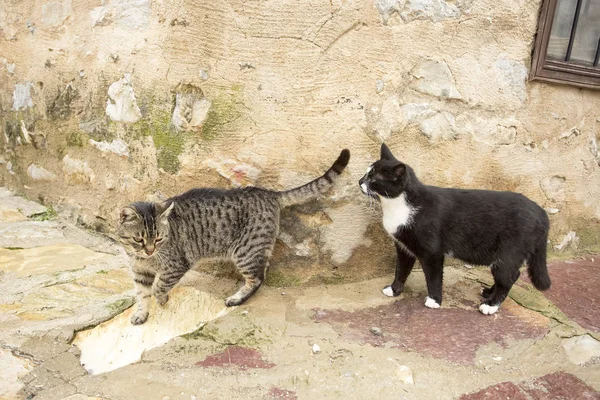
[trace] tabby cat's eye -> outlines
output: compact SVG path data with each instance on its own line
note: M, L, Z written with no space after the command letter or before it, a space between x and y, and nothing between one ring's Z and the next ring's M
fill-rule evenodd
M141 238L133 238L134 241L138 243L140 243L144 240Z
M162 239L162 237L156 237L155 240L155 242L160 242Z

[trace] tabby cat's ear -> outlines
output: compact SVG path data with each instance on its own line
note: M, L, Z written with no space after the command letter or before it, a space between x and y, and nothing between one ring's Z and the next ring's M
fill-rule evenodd
M133 208L129 207L126 207L121 210L120 215L120 223L132 222L133 221L137 220L139 217L137 213Z
M168 217L172 211L175 204L175 202L173 201L164 201L166 202L155 203L156 213L159 217L159 219L164 219L168 218Z
M380 155L380 159L385 160L394 160L396 159L390 150L385 143L382 143Z

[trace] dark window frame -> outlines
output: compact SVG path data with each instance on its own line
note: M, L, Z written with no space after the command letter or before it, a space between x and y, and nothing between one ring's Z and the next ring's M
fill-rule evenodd
M558 0L543 0L540 12L537 35L535 41L530 74L530 80L535 81L542 81L565 84L600 90L600 68L591 67L587 67L567 62L546 59L548 43L549 41L556 8Z

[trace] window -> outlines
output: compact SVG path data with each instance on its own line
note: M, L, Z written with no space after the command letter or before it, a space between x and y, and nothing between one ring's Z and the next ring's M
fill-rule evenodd
M584 87L600 89L600 67L599 63L600 49L600 0L543 0L539 21L538 31L535 43L530 79L569 84Z

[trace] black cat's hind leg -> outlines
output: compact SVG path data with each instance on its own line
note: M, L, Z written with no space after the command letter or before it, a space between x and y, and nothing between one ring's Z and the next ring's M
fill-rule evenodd
M384 287L382 291L384 295L391 297L397 296L401 294L404 288L404 285L415 264L416 258L407 252L400 244L396 243L396 250L397 256L396 263L395 278L392 284Z
M442 301L443 264L444 260L444 255L431 255L427 257L420 258L420 262L423 268L426 280L428 292L428 295L425 301L425 306L429 308L440 308Z
M492 265L491 271L494 278L494 284L488 292L479 308L480 312L486 315L491 315L497 312L498 309L507 296L512 286L516 282L520 275L519 268L522 263L513 259L509 261L507 260L497 262Z
M495 285L493 285L489 287L484 287L481 292L481 297L485 300L489 299L495 289Z

